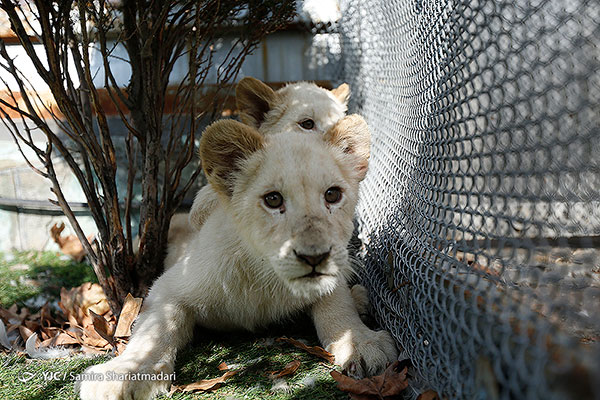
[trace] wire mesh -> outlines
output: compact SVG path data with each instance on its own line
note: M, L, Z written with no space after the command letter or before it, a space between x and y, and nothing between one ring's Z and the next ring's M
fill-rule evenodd
M342 1L342 19L338 25L341 47L342 79L352 86L350 110L364 115L373 131L370 170L362 188L359 218L365 265L360 275L370 291L377 318L395 337L405 356L414 363L414 391L431 388L449 398L476 398L503 399L600 398L600 5L597 0L433 1L410 0Z

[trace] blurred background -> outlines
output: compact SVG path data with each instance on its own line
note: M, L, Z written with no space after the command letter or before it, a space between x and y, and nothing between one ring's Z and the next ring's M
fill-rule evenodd
M309 80L329 89L341 79L340 63L341 51L339 35L335 26L341 15L339 3L334 0L317 1L310 0L296 2L297 15L281 29L265 37L253 52L245 58L236 80L249 76L262 80L277 89L288 82ZM54 207L46 200L53 195L49 191L48 181L30 169L20 152L10 132L4 124L0 124L0 251L36 249L58 250L57 245L48 234L52 225L62 222L66 223L65 234L74 233L58 207ZM30 88L38 92L42 100L55 107L55 100L11 29L7 14L0 11L0 37L7 45L7 50L29 80ZM94 221L90 217L84 194L67 165L57 162L57 171L67 198L71 203L86 234L96 233ZM90 58L94 84L100 88L102 105L106 111L112 134L121 138L114 140L122 143L127 132L115 107L103 88L105 80L102 55L97 48L91 47ZM112 72L119 86L126 87L131 77L131 70L124 44L115 40L122 33L115 30L113 40L108 39L108 46L112 48L109 59ZM212 67L205 82L207 86L216 84L220 64L236 44L239 35L234 29L215 42ZM179 84L185 77L189 62L186 55L178 59L171 73L165 108L167 114L172 112L175 93ZM224 118L235 114L235 100L230 91L223 113ZM12 90L19 90L9 71L1 69L0 77ZM118 161L123 167L127 165L124 146L117 146ZM125 193L127 173L121 170L118 177L120 192ZM190 205L196 190L190 190L184 202L183 211ZM36 25L38 19L31 13L25 16L31 24ZM56 130L57 126L50 115L45 113L49 124ZM46 139L44 133L38 132L37 142L44 143ZM34 47L41 53L43 45L34 41ZM196 185L201 186L204 182L201 178ZM203 122L204 126L210 121L208 117ZM140 201L139 189L135 200Z

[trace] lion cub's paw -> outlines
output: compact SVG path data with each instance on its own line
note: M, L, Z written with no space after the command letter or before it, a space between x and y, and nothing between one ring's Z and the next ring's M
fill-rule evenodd
M380 374L385 370L386 366L397 359L398 353L394 341L389 333L385 331L373 331L366 328L365 329L348 331L342 338L328 346L328 350L335 356L336 364L340 365L347 375L357 379Z
M138 377L141 374L159 374L162 369L163 374L168 374L172 372L172 368L164 366L145 367L137 362L129 360L120 360L118 357L106 363L92 366L85 370L86 379L78 381L75 388L82 400L147 400L152 399L158 395L167 392L170 385L170 381L139 378L136 380L120 380L117 378L125 376L123 374L135 374L139 372Z

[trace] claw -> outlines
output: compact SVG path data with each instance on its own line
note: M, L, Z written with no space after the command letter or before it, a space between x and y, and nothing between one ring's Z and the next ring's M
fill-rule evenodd
M358 378L358 368L357 364L353 361L349 363L343 371L344 374L350 377L354 378Z

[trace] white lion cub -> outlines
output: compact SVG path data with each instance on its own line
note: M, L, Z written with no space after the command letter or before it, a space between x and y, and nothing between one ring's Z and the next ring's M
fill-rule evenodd
M257 129L261 133L266 135L279 132L324 133L328 130L340 119L345 116L350 90L348 84L343 84L332 90L327 90L309 82L300 82L289 84L276 91L259 80L249 77L241 79L236 88L236 101L242 122ZM206 185L197 194L189 214L189 224L194 229L200 229L205 220L217 203L217 197L211 185ZM176 226L180 225L180 221L176 220L171 223Z
M353 229L353 217L358 195L359 182L364 178L368 164L370 137L367 125L361 117L353 115L342 119L323 135L309 135L286 131L265 136L252 127L232 120L218 121L207 128L201 139L200 156L209 183L218 195L218 203L199 230L189 237L189 243L172 243L185 249L151 288L126 350L112 361L86 369L90 376L104 376L105 380L85 380L78 383L81 399L147 399L167 390L170 375L157 375L164 380L140 379L146 374L172 374L177 351L190 340L194 324L221 330L245 329L253 330L303 310L310 311L322 345L334 354L336 362L358 376L378 373L398 356L390 333L371 330L363 324L354 306L346 280L351 271L347 248Z

